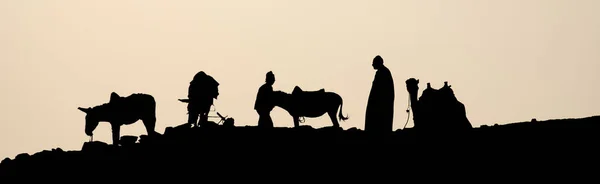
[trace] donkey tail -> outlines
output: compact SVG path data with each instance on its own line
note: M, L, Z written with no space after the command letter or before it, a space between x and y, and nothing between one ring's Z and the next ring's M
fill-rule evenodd
M343 121L350 119L349 118L348 116L344 117L342 112L343 106L343 100L344 99L340 98L340 106L339 115L338 113L339 119L341 119Z

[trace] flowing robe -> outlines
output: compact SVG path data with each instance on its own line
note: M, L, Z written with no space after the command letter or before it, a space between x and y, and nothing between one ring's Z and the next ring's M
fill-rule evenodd
M368 100L366 111L365 122L365 131L381 133L393 132L394 101L395 96L393 79L391 73L387 67L383 66L377 70L372 86Z

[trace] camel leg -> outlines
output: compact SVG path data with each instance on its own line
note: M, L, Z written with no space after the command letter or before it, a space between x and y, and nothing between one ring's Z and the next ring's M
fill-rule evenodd
M328 114L333 124L333 127L340 127L339 124L339 123L336 116L336 112L334 110L333 112L331 111L329 112L328 113Z

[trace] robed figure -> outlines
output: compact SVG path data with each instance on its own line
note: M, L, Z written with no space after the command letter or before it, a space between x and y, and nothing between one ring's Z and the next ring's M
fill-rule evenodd
M383 60L381 56L377 55L373 60L372 66L377 71L374 78L368 100L365 119L365 131L379 133L387 133L393 131L394 102L395 95L393 79L390 70L383 64Z

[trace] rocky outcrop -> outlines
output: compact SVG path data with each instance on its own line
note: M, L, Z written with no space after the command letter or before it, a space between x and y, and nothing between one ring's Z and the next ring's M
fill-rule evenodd
M316 129L310 127L261 129L257 127L230 127L218 126L207 128L168 127L163 134L156 137L141 136L136 143L115 146L102 142L84 142L81 150L73 151L65 151L59 148L43 151L30 155L26 153L17 155L14 159L6 158L0 163L0 178L30 178L43 175L58 178L84 178L88 180L95 178L123 178L146 179L160 176L164 177L183 178L209 177L213 174L221 174L232 177L242 173L255 173L262 177L278 173L285 173L294 175L299 172L330 174L349 170L369 172L374 168L388 167L392 165L409 168L425 161L437 162L441 160L466 164L480 163L483 159L487 165L499 158L531 162L533 155L543 155L554 159L563 158L583 158L582 153L589 155L596 153L594 145L600 141L600 116L586 118L527 122L473 128L469 131L453 132L421 132L415 129L398 130L386 135L370 135L360 129L354 128L346 130L328 127Z

